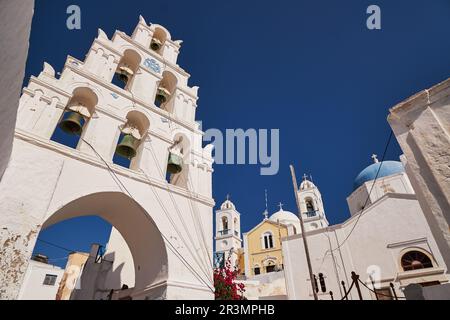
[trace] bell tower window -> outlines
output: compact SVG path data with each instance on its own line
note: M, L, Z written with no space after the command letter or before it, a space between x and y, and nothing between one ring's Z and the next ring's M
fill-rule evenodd
M229 230L228 225L228 218L226 217L222 217L222 231L222 235L227 235Z
M81 87L74 90L72 98L69 101L53 134L52 135L51 140L75 149L78 145L79 141L82 136L87 123L90 119L98 102L98 99L96 95L90 88Z
M174 143L170 146L169 151L168 160L167 160L166 177L167 182L174 185L186 188L188 184L189 174L189 165L185 164L185 160L189 153L190 148L190 144L188 138L183 134L177 134L174 138Z
M171 112L172 107L170 101L177 85L177 79L172 73L168 71L164 71L162 80L160 81L156 91L155 99L154 104L158 107L163 109L169 112Z
M141 143L147 132L149 127L149 121L145 115L137 111L130 111L127 116L127 121L121 128L120 134L113 158L113 163L127 168L131 168L137 157ZM137 168L137 165L133 166Z
M312 217L316 215L316 211L314 207L313 200L311 198L307 198L306 200L305 198L306 208L306 213L308 217Z
M124 53L117 67L112 83L121 88L125 90L129 90L131 88L132 82L141 62L141 58L139 54L133 50L127 49Z
M166 43L167 36L166 32L161 28L157 27L154 32L153 37L150 44L150 48L154 51L161 55L162 55L164 47L165 41Z

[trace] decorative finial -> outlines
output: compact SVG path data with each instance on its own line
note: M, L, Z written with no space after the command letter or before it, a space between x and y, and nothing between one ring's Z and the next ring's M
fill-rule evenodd
M379 161L376 154L374 154L370 157L373 159L374 163L379 163Z
M226 196L226 200L229 201L230 199L230 194L227 194Z
M281 212L282 210L283 212L283 206L284 204L280 202L278 206L279 206Z
M307 174L305 173L303 176L303 181L306 181L308 178Z

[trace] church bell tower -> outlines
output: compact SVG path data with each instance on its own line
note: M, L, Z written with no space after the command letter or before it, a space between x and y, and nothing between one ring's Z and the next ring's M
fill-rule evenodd
M238 256L237 250L242 246L240 227L240 214L236 209L235 205L229 200L229 196L227 196L227 200L221 205L220 210L216 210L216 234L215 238L216 252L216 257L220 258L219 260L226 261L231 256L231 265L236 267Z
M302 183L300 184L299 193L299 198L302 217L304 222L306 231L310 231L327 227L329 224L326 218L324 207L320 191L317 187L312 181L313 180L305 175L304 174Z

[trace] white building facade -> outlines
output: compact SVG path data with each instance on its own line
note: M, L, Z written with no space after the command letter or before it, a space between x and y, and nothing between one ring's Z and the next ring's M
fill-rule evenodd
M23 281L18 298L18 300L56 300L56 297L61 279L64 273L64 269L50 264L34 260L30 260Z
M351 215L349 219L343 223L314 230L310 228L306 233L314 278L310 280L303 243L301 234L289 236L282 241L288 299L313 299L312 280L320 299L331 299L330 290L336 300L342 299L345 294L342 282L347 290L352 283L351 272L355 272L366 285L372 289L374 284L380 299L394 297L391 282L398 297L404 297L402 289L410 283L417 283L424 286L444 283L448 282L447 268L401 162L386 161L381 164L375 157L375 163L363 170L355 180L353 192L347 199ZM363 287L362 292L364 299L377 299L374 293ZM360 299L354 289L348 294L348 299ZM378 177L374 185L377 172Z
M111 39L100 29L84 61L69 56L59 77L47 62L38 77L31 77L28 86L24 88L20 101L11 159L0 184L0 256L0 299L17 299L38 234L43 229L64 220L85 215L99 215L113 226L108 253L113 262L113 266L101 289L106 293L110 289L120 289L125 278L132 299L210 299L214 297L212 283L212 210L214 203L212 196L212 146L202 147L203 133L195 120L198 87L188 86L189 74L176 63L182 41L174 41L164 27L154 24L148 25L142 17L131 37L117 30ZM113 160L119 153L127 158L128 164L124 165ZM70 139L58 140L58 130L62 130ZM64 141L76 141L73 146L64 145Z

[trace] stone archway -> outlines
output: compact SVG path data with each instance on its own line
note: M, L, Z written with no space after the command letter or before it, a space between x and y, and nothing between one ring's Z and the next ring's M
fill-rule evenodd
M43 230L62 221L78 217L95 215L100 217L112 225L120 234L125 241L132 256L130 263L134 264L134 288L128 291L132 299L147 299L164 298L168 273L168 258L165 244L161 233L149 214L134 200L122 192L98 192L80 196L63 204L57 209L46 214L45 221L40 228L36 229L30 237L31 252L38 234ZM95 288L90 288L87 293L75 295L75 299L95 299ZM111 281L100 284L101 289L121 289L113 286L108 288ZM83 283L84 271L81 280L83 290ZM120 271L115 275L120 277Z
M82 196L65 204L53 213L49 214L45 222L42 226L41 230L65 220L77 217L92 215L99 216L111 224L121 235L127 244L132 256L134 264L135 282L133 291L138 295L150 287L156 284L160 284L167 280L168 272L168 264L166 248L161 233L148 213L133 199L121 192L99 192ZM161 289L159 295L164 295ZM106 288L109 283L105 283ZM111 289L120 289L118 288L108 288Z

